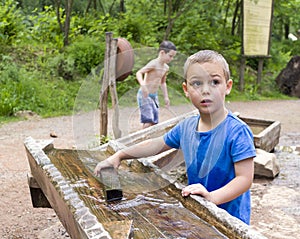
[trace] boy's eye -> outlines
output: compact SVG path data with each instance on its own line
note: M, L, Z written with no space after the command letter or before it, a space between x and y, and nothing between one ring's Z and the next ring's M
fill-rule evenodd
M216 86L216 85L220 84L219 80L212 80L211 83L212 86Z
M193 81L189 83L193 88L200 88L198 87L202 86L203 83L200 81Z
M193 88L197 89L203 86L205 84L201 81L192 81L189 83ZM220 85L220 81L215 79L216 80L210 80L208 83L208 85L213 86L217 86L219 83Z

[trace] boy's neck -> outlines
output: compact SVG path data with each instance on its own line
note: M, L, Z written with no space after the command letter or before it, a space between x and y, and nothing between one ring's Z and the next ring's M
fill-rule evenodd
M165 63L161 56L159 55L157 59L159 64L164 65Z
M220 110L212 114L213 113L200 113L201 116L198 125L198 131L203 132L205 132L211 130L215 128L226 118L228 114L228 111L225 107Z

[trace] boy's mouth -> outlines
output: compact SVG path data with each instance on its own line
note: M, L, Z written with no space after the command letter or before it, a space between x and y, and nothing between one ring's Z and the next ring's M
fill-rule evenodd
M211 103L212 101L208 99L205 99L200 102L202 103Z

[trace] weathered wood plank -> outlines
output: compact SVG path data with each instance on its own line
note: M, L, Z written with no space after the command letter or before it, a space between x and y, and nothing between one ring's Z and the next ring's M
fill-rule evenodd
M249 118L247 117L237 116L242 120L250 127L254 135L254 141L255 147L262 149L268 152L271 152L279 142L280 133L281 127L281 122L277 121L265 119ZM199 113L195 110L163 122L153 126L133 133L127 136L114 140L115 144L119 144L125 146L129 146L138 143L147 139L156 137L161 136L166 132L176 125L177 123L186 118ZM109 148L108 143L95 148L94 150L105 150Z
M148 139L156 137L161 136L175 126L177 123L186 118L197 114L196 110L180 115L177 117L170 119L153 126L140 130L128 135L118 139L114 140L118 144L122 145L127 146L133 145L145 140ZM106 150L108 146L109 142L93 149L94 150Z
M83 201L76 189L77 185L71 185L67 176L62 174L53 163L43 150L42 146L37 142L31 138L26 138L25 145L26 151L32 175L38 183L51 206L53 208L72 239L97 238L109 239L111 238L130 238L128 233L131 232L131 225L130 221L126 223L121 222L125 220L116 220L115 223L119 225L119 229L124 233L109 234L116 232L109 228L105 228L103 224L98 221L96 216L92 212L88 204ZM66 168L66 166L62 161L62 166ZM121 237L115 236L118 234L122 235ZM77 181L79 184L84 182ZM128 234L126 237L124 231ZM85 193L83 189L81 193Z

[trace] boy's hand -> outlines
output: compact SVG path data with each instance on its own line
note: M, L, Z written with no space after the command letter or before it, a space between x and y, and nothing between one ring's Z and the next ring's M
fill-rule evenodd
M94 170L94 174L97 176L101 175L100 174L101 169L106 168L108 168L113 167L117 169L119 167L120 163L120 159L116 157L114 155L110 157L103 161L99 162L96 166Z
M168 110L170 106L170 102L169 98L165 98L164 101L165 99L165 106Z
M186 187L182 189L182 196L185 197L191 195L189 194L195 195L199 195L210 201L211 201L211 198L210 194L207 190L202 184L198 183L199 184L193 184L189 185Z

